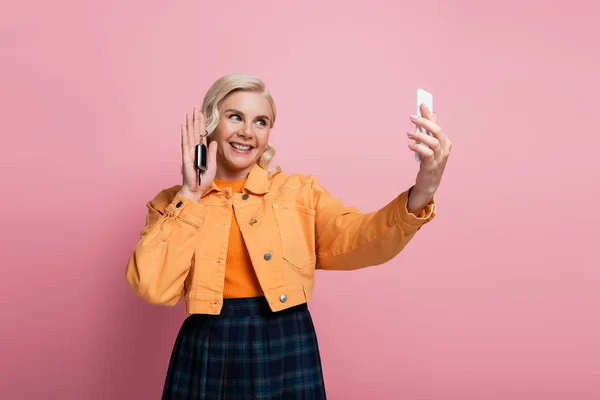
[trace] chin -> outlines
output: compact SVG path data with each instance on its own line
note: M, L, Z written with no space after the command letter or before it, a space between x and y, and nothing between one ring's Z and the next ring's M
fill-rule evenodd
M225 156L228 161L231 165L242 166L242 165L246 167L253 164L256 160L256 151L255 147L250 150L242 152L233 148L229 148L225 155Z

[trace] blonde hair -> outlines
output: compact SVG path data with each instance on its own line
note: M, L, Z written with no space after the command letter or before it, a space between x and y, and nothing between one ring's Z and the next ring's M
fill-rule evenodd
M219 122L219 108L225 98L234 92L239 91L243 91L259 93L267 99L271 107L273 116L270 126L272 128L275 122L276 116L276 107L273 99L262 80L255 76L247 74L234 73L226 75L215 81L206 94L203 103L203 112L206 118L206 129L208 137L214 132ZM271 144L267 143L265 150L258 160L258 165L267 171L269 164L275 154L275 150ZM273 173L279 171L279 166L269 172Z

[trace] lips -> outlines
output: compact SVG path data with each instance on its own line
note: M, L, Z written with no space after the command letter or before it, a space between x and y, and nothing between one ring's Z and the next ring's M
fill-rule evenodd
M252 146L235 142L230 142L230 145L235 149L239 151L243 151L244 152L252 150L253 148Z

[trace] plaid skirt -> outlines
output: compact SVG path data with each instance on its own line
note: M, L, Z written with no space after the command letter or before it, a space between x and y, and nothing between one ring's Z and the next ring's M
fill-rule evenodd
M320 400L326 398L319 350L314 326L306 303L280 312L272 312L264 297L257 298L225 299L221 315L194 314L186 318L177 337L171 357L162 396L163 400L195 399L212 400L239 399Z

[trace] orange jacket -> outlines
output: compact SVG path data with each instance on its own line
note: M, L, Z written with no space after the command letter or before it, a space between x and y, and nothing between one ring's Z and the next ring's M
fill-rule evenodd
M313 176L276 174L271 176L259 166L255 166L249 175L242 194L232 193L230 188L220 190L216 185L197 202L178 194L180 185L163 190L147 204L148 209L147 220L126 269L127 281L137 295L152 304L173 306L184 296L187 313L219 314L223 303L223 292L229 231L234 211L259 281L272 310L277 311L306 302L312 297L315 269L334 270L352 270L382 264L392 259L403 249L421 227L435 217L435 204L433 199L418 217L407 211L408 189L378 211L365 214L353 207L347 207L318 184Z

